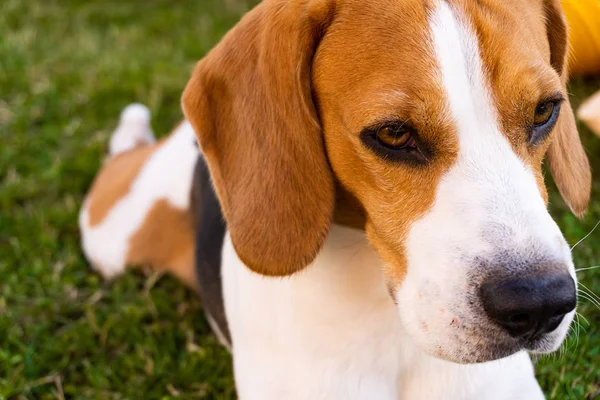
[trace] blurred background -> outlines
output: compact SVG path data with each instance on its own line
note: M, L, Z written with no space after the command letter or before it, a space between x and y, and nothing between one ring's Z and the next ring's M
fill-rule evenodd
M179 98L193 66L257 0L1 0L0 5L0 399L164 399L168 398L235 399L230 356L217 342L203 316L199 300L172 278L132 269L122 278L108 284L90 270L80 250L77 216L84 195L104 157L111 131L116 127L120 111L131 102L143 102L153 111L152 126L158 137L167 133L182 117ZM537 374L548 397L552 399L600 399L600 301L593 293L600 294L600 269L587 269L577 273L587 294L581 296L578 321L560 352L536 360ZM551 184L551 211L572 245L589 233L600 218L600 177L596 173L592 206L584 221L571 215ZM577 267L583 269L600 264L600 228L573 249ZM600 87L599 78L575 78L570 87L574 107ZM600 170L600 140L582 126L580 130L595 172Z

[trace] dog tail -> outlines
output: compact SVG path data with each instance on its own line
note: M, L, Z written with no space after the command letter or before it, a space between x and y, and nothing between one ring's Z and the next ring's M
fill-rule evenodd
M109 148L110 157L122 152L127 151L139 146L153 144L156 140L150 125L150 110L144 105L137 103L128 105L121 113L119 124L111 136Z

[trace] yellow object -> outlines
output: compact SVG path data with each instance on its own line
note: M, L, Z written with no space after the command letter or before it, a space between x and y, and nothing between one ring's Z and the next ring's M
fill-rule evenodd
M569 64L572 76L600 74L600 0L562 0L562 4L570 29L570 38L571 48Z

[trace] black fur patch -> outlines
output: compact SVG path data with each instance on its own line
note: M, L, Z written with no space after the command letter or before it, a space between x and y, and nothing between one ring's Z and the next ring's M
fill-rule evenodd
M200 156L195 166L192 191L192 206L194 214L196 230L195 247L195 266L199 283L199 291L205 313L215 322L220 332L230 344L231 338L225 313L222 289L221 266L221 254L226 228L220 205L213 187L204 157Z

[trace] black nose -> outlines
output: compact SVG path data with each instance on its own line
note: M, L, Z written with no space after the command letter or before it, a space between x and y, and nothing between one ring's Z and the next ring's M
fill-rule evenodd
M496 282L484 283L481 288L481 295L485 311L491 319L507 330L512 337L533 337L537 335L550 332L557 328L564 316L576 307L576 292L574 280L568 275L557 275L525 279L518 279Z

